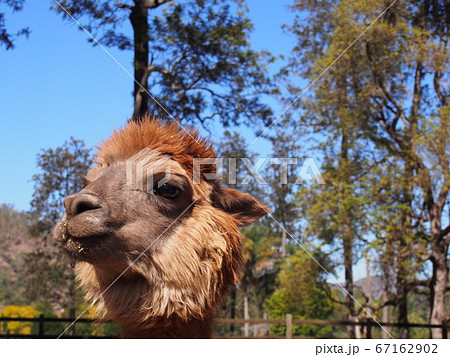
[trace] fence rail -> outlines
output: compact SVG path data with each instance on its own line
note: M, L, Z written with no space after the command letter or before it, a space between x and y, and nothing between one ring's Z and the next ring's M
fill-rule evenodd
M407 324L401 323L381 322L370 319L366 319L358 321L345 321L311 320L293 319L291 314L287 314L285 319L263 319L259 318L247 319L229 319L221 318L215 319L215 324L282 324L286 325L286 336L215 336L219 338L300 338L293 335L293 325L339 326L360 326L365 328L365 338L370 339L372 335L373 328L378 326L399 328L403 327L412 328L435 328L442 329L442 334L444 339L448 339L449 321L445 320L440 325L434 324L409 323ZM69 323L73 323L75 319L67 318L55 318L45 317L41 314L38 318L0 317L0 322L27 322L38 323L38 335L2 333L0 333L0 338L55 338L59 335L46 335L44 327L46 323L56 322ZM60 336L63 338L113 338L118 336L104 336L78 335L74 334ZM84 323L109 323L112 321L104 321L81 318L76 320L75 324Z
M287 314L285 319L217 319L214 321L218 324L286 324L286 336L283 338L293 338L292 331L292 326L297 325L333 326L360 326L365 328L366 332L366 338L371 340L372 336L373 327L392 327L399 328L403 327L410 328L437 328L442 329L444 339L448 339L449 321L445 320L440 325L434 324L410 323L403 323L380 322L370 318L358 321L334 320L335 321L327 320L318 320L310 319L312 320L293 319L291 314ZM276 336L270 336L273 338Z

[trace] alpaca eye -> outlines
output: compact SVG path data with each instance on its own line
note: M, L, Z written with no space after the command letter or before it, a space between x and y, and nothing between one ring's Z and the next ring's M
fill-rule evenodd
M172 199L176 198L179 192L179 189L175 186L168 183L164 183L161 187L155 189L156 193L163 197L168 199Z

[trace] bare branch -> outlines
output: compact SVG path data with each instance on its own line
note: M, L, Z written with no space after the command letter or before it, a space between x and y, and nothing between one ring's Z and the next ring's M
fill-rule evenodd
M437 70L434 74L433 82L435 91L438 97L442 107L444 107L446 104L447 99L445 95L442 92L441 85L440 81L443 75L442 72L437 72Z
M118 7L123 9L127 9L132 10L134 9L134 6L126 4L123 4L118 1L120 0L115 0L115 2L117 6Z
M218 94L212 90L208 88L200 86L194 86L196 87L189 88L187 89L203 90L208 92L213 96L223 99L225 99L227 98L223 96Z
M450 234L450 225L448 226L443 230L442 229L440 236L442 237L440 238L445 238L446 236ZM447 238L450 239L450 236Z
M153 9L158 7L163 4L168 2L172 0L145 0L143 1L142 2L142 6L149 9Z

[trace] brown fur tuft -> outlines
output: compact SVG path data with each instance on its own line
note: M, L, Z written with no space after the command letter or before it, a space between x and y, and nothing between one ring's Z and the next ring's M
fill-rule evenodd
M214 158L218 156L214 151L211 144L205 139L200 137L198 130L194 129L190 130L182 128L173 121L167 122L163 122L155 118L146 117L138 122L132 121L128 122L122 130L114 131L110 138L101 144L97 158L98 163L106 165L119 161L127 159L145 148L156 150L161 153L170 155L173 159L179 163L190 173L192 170L192 158ZM215 172L215 166L206 166L201 166L202 172Z

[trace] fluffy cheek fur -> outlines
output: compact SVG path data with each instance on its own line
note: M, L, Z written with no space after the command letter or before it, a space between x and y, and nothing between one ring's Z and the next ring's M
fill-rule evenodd
M98 299L97 304L100 312L124 324L151 324L160 319L174 319L187 321L193 319L201 319L210 318L218 301L230 285L237 283L241 258L241 235L236 225L230 223L230 217L221 211L207 206L194 208L191 216L176 228L169 236L161 237L164 241L158 250L144 255L134 264L128 270L123 276L113 283L117 276L112 276L88 263L77 263L78 277L87 294L87 298L92 301ZM105 294L101 295L106 288Z

